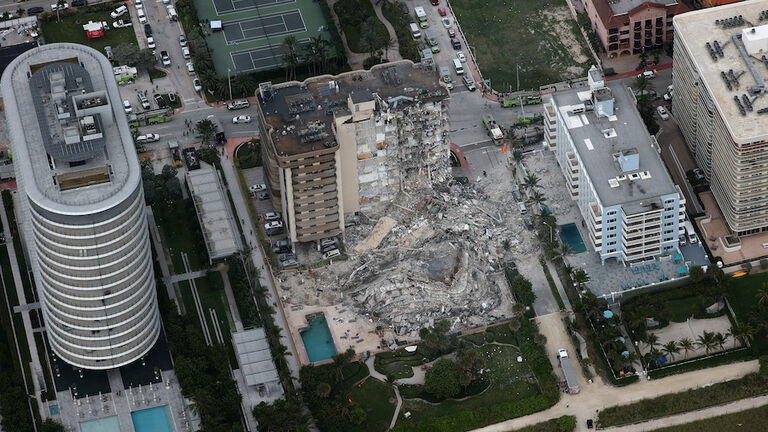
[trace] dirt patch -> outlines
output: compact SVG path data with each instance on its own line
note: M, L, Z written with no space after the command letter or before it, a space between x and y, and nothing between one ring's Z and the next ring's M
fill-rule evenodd
M586 62L590 59L585 52L582 44L574 36L572 27L573 19L566 7L559 7L541 11L542 21L550 24L549 27L559 39L561 44L566 48L571 58L577 63L581 64Z

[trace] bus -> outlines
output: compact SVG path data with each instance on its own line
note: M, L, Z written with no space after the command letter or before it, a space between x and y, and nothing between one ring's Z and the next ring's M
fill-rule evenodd
M206 118L209 120L216 126L216 132L214 136L215 141L216 145L221 145L225 143L226 139L223 126L217 117L213 115L210 115Z

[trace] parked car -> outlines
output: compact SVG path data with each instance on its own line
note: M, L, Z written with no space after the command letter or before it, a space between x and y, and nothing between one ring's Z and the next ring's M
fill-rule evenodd
M163 108L168 104L160 94L155 94L154 93L153 98L158 106L159 108Z
M139 100L141 104L144 109L149 109L151 105L145 94L141 93L138 93L137 95Z
M121 5L112 12L110 14L111 18L115 19L123 15L128 12L128 8L124 5Z
M282 262L292 260L296 261L297 260L297 256L293 253L286 253L278 256L280 262L281 261Z
M443 25L446 29L452 27L452 23L453 24L451 19L447 17L441 19Z
M137 137L136 141L140 143L147 143L156 142L160 140L160 138L159 134L152 133L144 135L141 135Z
M467 61L466 58L465 54L461 51L457 51L456 54L457 58L463 63Z
M196 79L193 79L193 86L195 91L200 91L202 90L202 86L200 81L198 78L194 78Z
M187 46L187 41L184 35L179 35L179 43L181 47L183 47Z
M461 49L461 44L459 40L455 38L452 38L451 41L452 47L457 50L460 49Z
M144 28L145 36L147 37L151 37L153 34L152 30L151 25L147 23L148 24L144 24Z
M320 251L322 253L326 253L334 249L338 249L338 246L336 245L328 245L326 246L321 246Z
M587 419L586 424L588 429L592 429L594 427L594 423L592 419Z
M125 20L119 20L112 23L112 25L113 28L120 28L131 27L132 25L133 24L129 21L126 22Z
M432 53L438 53L440 52L440 48L439 45L434 45L430 47L432 48L431 49Z
M195 71L193 62L187 62L186 65L187 70L189 74L195 74Z
M447 14L445 8L441 7L439 9L438 7L438 12L441 17L445 17Z
M123 100L123 104L125 112L128 114L132 112L132 107L129 101L127 100Z
M476 85L475 87L474 81L470 74L464 74L462 77L463 80L465 85L469 91L475 91L476 89Z
M261 192L260 191L257 195L257 198L260 200L265 200L269 199L269 193L265 191Z
M637 78L644 77L647 79L652 79L656 77L656 71L654 70L647 70L649 71L645 71L640 74L637 75Z
M38 14L44 12L44 8L43 7L35 6L36 7L31 7L26 10L28 11L26 11L28 15Z
M142 8L137 8L136 10L139 23L143 24L148 22L148 20L144 11Z
M399 5L404 15L410 15L411 12L409 7L408 6L405 2L397 2Z
M449 28L448 27L447 32L450 38L454 38L456 37L456 33L454 29L453 28Z
M283 239L276 241L274 244L274 249L275 253L284 253L290 251L291 251L291 241L288 239Z
M233 124L239 124L250 123L251 119L251 117L247 115L240 115L233 118Z
M277 228L281 228L283 227L283 223L280 221L273 221L266 223L264 226L265 230L267 230Z
M169 66L171 65L171 61L167 51L161 51L160 53L162 61L162 64L165 66Z
M60 7L57 3L51 5L51 9L52 11L63 10L68 9L69 7L68 3L63 3Z
M320 243L321 247L323 246L327 246L338 245L338 239L334 237L332 237L328 238L322 239Z
M141 0L134 0L134 5L138 8L143 8L143 1Z
M298 266L298 262L295 260L288 260L286 261L280 262L280 267L283 268L287 268L291 267Z
M333 249L329 251L324 253L323 255L323 259L328 259L339 256L340 255L340 251L337 249Z
M171 105L175 105L177 102L177 97L175 93L168 93L168 96L167 94L170 104Z
M667 120L669 119L669 115L667 110L662 106L658 106L657 109L657 111L659 115L662 120Z
M262 191L266 191L266 185L264 184L254 184L249 187L249 191L252 193L254 193Z
M185 59L190 59L191 55L190 56L190 51L188 47L182 47L181 51L184 58Z
M147 47L150 49L155 49L156 47L156 45L153 37L148 37L147 40Z
M111 60L115 57L114 56L111 46L105 46L104 49L106 57L110 60Z
M72 6L75 7L80 7L85 6L88 4L87 0L73 0L72 2Z
M106 31L110 29L109 24L105 21L101 21L101 24L102 30Z
M269 212L264 215L265 220L268 221L280 220L281 218L281 214L278 212Z
M281 226L279 227L268 229L266 230L266 234L269 236L273 236L280 235L284 233L284 228Z

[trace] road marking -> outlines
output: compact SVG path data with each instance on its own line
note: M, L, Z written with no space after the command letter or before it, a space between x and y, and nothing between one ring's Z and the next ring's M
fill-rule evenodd
M208 110L213 110L214 108L207 106L206 107L193 109L191 110L185 110L182 112L187 113L199 111Z
M157 9L161 20L162 18L163 20L163 15L161 7L161 3L156 3Z

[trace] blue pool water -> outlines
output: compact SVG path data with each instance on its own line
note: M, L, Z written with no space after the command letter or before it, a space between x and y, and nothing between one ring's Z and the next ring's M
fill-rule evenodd
M571 223L572 224L563 225L560 229L559 235L562 242L569 245L571 254L576 254L581 253L586 251L586 247L575 224Z
M135 431L136 432L174 432L167 404L159 407L132 412L131 416Z
M80 423L80 432L121 432L117 416L109 417Z
M315 362L329 359L334 356L336 352L325 317L309 318L309 327L301 332L301 337L307 353L310 362Z

